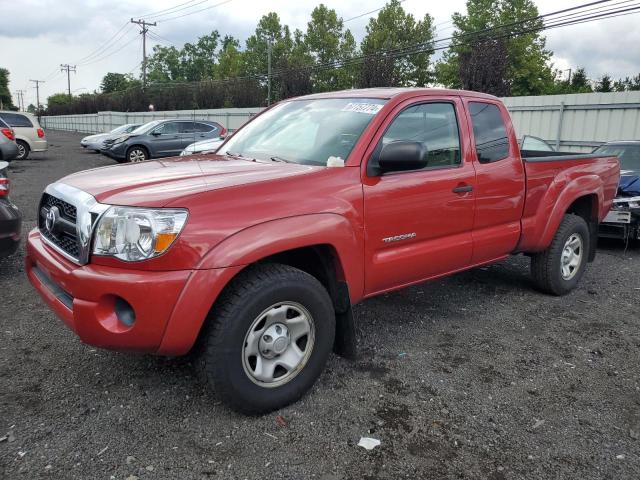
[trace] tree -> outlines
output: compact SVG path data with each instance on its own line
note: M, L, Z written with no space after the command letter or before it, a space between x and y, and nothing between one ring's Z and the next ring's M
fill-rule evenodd
M476 91L489 92L498 96L507 96L510 91L510 85L507 79L509 65L508 62L506 42L502 39L487 39L472 42L467 50L460 52L459 57L459 70L463 89Z
M244 54L245 64L245 74L252 76L266 76L268 69L268 53L269 45L271 41L271 58L273 75L272 80L272 100L279 98L278 92L282 91L281 85L283 76L277 73L275 66L287 63L292 50L293 44L289 27L281 24L279 16L274 12L270 12L259 20L254 34L246 40L246 48Z
M477 71L464 68L468 63L468 56L481 54L488 65L506 65L492 73L501 77L493 80L485 79L484 84L498 91L484 90L488 93L519 95L536 95L552 92L554 87L554 76L550 64L551 52L545 48L546 40L538 33L543 27L543 21L539 17L538 9L532 0L467 0L467 14L454 13L452 18L455 29L450 47L437 67L438 82L450 87L457 88L476 82L468 76L477 76ZM480 62L474 61L475 68L481 68ZM488 50L479 50L477 45L483 45ZM461 63L461 57L467 58L466 63Z
M353 57L356 49L355 39L349 30L344 30L344 25L342 20L333 9L328 9L325 5L321 4L311 12L311 19L308 23L303 43L298 41L296 47L306 47L309 59L319 65L337 65ZM320 67L313 75L313 91L326 91L342 89L353 87L354 81L353 68L347 67L333 68L329 67L325 68Z
M222 47L218 54L218 65L216 69L216 78L223 79L237 77L241 76L243 69L243 54L240 50L240 44L238 40L228 34L222 41Z
M119 73L109 72L103 78L101 83L100 88L103 93L111 93L116 91L120 91L124 90L128 88L131 80L127 75Z
M3 109L9 109L13 110L15 108L12 102L12 97L9 90L9 71L4 68L0 68L0 103Z
M596 83L595 90L597 92L613 92L613 82L612 77L605 73Z
M593 91L589 80L587 76L586 71L583 67L579 67L572 76L569 86L570 86L570 93L589 93Z
M210 34L199 37L196 43L187 43L180 49L173 46L167 47L157 45L153 46L153 54L148 58L147 67L149 82L197 81L214 78L217 59L218 55L219 33L214 30Z
M398 0L391 0L379 12L376 18L371 18L366 28L366 34L361 43L361 51L365 58L361 70L359 84L363 87L388 86L426 86L432 79L432 73L430 67L430 58L433 53L434 30L432 17L427 13L421 21L416 21L413 15L406 13ZM420 45L418 52L407 55L398 55L387 51L416 46Z
M36 110L37 110L35 105L31 104L29 104L27 108L27 112L32 114L36 114L37 113Z

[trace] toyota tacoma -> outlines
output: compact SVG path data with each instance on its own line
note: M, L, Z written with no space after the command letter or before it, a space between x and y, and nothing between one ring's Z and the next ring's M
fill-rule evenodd
M83 342L103 348L174 356L192 353L219 397L236 410L258 414L282 407L300 398L317 381L332 350L351 358L357 353L352 305L370 297L521 254L530 255L532 275L539 290L561 296L575 288L596 251L597 227L610 209L620 179L617 157L521 151L508 113L498 97L458 90L385 88L323 93L282 101L253 118L224 143L216 154L187 156L84 171L66 177L48 186L40 201L38 226L28 236L26 269L29 279L48 305Z

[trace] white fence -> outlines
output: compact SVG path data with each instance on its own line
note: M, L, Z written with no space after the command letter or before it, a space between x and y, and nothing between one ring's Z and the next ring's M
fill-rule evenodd
M513 97L503 99L512 116L513 122L518 136L531 135L542 138L558 149L565 151L588 152L603 142L615 140L640 140L640 91L627 92ZM52 116L42 116L42 123L45 128L90 133L105 132L125 123L144 123L155 119L174 118L187 118L217 121L231 131L237 129L262 108L242 108L148 112L100 112L96 114Z
M624 140L640 140L640 91L626 92L598 93L560 95L511 97L503 99L511 114L516 131L519 136L527 134L542 138L554 146L557 150L581 152L589 152L595 147L607 141Z
M43 116L40 121L43 127L49 129L89 133L100 133L107 132L118 126L125 124L138 123L142 124L154 120L169 118L174 118L217 121L230 131L234 131L242 125L253 115L259 112L262 108L230 108L228 109L190 110L172 111L144 112L114 112L110 111L93 114L64 115L56 116Z

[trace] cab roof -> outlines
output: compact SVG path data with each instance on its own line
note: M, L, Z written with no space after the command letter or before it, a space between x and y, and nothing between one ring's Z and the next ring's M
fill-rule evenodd
M339 98L364 98L391 99L397 97L430 96L459 96L499 100L495 96L478 92L464 90L433 88L423 88L407 87L403 88L393 87L379 87L377 88L355 89L319 93L298 97L295 100L308 99Z

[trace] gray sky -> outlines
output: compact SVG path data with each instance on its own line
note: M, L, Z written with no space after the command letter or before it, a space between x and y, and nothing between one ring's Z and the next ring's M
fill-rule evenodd
M18 1L0 0L3 19L0 23L1 66L9 69L11 76L10 91L25 90L25 106L35 102L35 90L29 79L46 79L41 89L41 100L53 93L66 91L66 75L59 72L61 63L77 64L77 73L71 75L71 92L80 93L95 90L106 72L137 73L142 54L140 35L136 26L128 23L105 52L89 57L133 17L147 16L159 24L151 29L165 39L179 46L215 29L223 35L230 34L244 41L253 31L260 16L276 10L284 24L304 30L317 0L232 0L223 5L180 18L175 17L216 5L224 0L194 0L176 10L154 18L149 15L182 4L188 0L64 0L24 0ZM637 27L640 14L637 14L545 31L548 46L554 53L553 62L556 68L584 66L593 79L607 72L615 77L640 74L640 31ZM418 18L429 12L434 17L438 36L445 37L451 33L450 17L453 12L465 10L465 0L432 1L406 0L402 6ZM358 2L324 0L325 5L334 8L345 20L384 5L385 0ZM588 0L538 0L538 8L542 14L582 4ZM362 38L369 15L346 23L358 40Z

